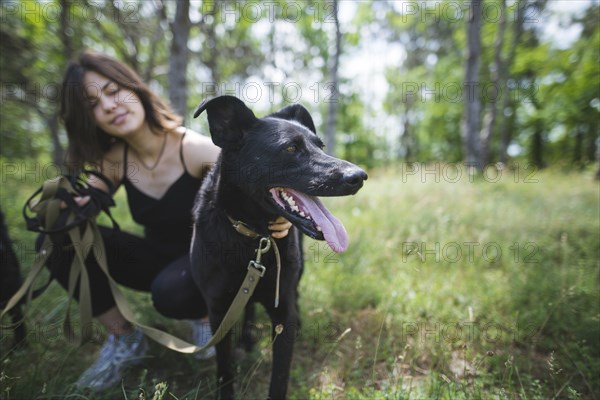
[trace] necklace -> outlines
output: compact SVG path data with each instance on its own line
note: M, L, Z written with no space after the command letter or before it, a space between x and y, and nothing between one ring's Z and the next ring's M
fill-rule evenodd
M167 137L167 133L165 131L164 135L164 139L160 150L157 158L153 166L148 166L138 155L138 159L144 168L150 171L154 170L158 165L164 153L166 146Z

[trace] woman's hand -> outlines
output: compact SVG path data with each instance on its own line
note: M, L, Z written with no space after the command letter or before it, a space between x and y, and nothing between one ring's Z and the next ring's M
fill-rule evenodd
M81 207L87 204L90 200L90 196L88 195L84 196L76 196L73 198L78 207ZM67 205L63 200L60 205L61 210L62 209L66 209L67 207Z
M278 216L276 220L271 222L268 227L272 232L271 236L277 239L283 238L287 236L292 225L288 220L281 216Z
M78 207L82 207L88 203L90 201L91 197L88 195L84 196L77 196L73 197L73 199ZM33 210L38 204L39 199L33 200L33 199L28 203L28 207ZM67 208L68 207L66 202L61 200L60 205L60 209L63 210Z

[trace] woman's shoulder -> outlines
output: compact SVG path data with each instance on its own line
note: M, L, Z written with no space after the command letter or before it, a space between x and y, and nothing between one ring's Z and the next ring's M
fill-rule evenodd
M185 133L184 142L184 146L193 146L197 148L207 146L212 146L216 147L209 136L203 135L191 129L187 128L182 128L184 135Z
M183 156L188 170L193 176L202 177L208 168L210 168L216 161L220 153L220 148L213 144L212 140L208 137L192 130L183 128L185 129L185 136L182 145Z

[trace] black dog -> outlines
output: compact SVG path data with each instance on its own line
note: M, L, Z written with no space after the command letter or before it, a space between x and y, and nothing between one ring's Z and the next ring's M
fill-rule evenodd
M356 193L362 186L368 175L355 165L325 154L310 114L300 105L289 106L264 118L256 118L240 99L230 96L221 96L202 103L195 112L194 118L206 109L213 142L223 150L218 162L206 178L198 196L194 210L194 234L191 251L194 277L206 300L213 332L217 329L244 279L249 260L255 260L258 239L243 236L232 227L232 220L242 221L262 236L269 236L268 223L281 214L295 225L286 237L277 241L282 263L280 282L281 302L275 307L277 272L273 252L266 253L262 260L267 269L251 300L262 304L271 318L274 336L272 373L269 394L269 398L285 398L286 394L294 342L299 328L299 318L297 304L297 286L304 267L300 231L315 239L326 240L332 249L339 252L346 249L348 240L344 227L323 205L316 196L342 196ZM221 399L233 398L233 386L231 333L217 345L218 375ZM277 326L283 327L283 331L275 332Z
M12 242L9 236L7 226L6 226L4 213L0 210L0 305L0 309L5 307L13 294L15 294L22 285L22 279L20 271L20 265L16 255L12 247ZM25 344L25 326L23 321L22 305L18 304L8 312L15 327L14 328L14 344Z

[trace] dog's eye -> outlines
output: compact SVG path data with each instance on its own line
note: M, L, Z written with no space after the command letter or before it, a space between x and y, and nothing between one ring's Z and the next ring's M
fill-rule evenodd
M286 150L289 153L295 153L297 151L297 147L295 145L291 145L287 147Z

